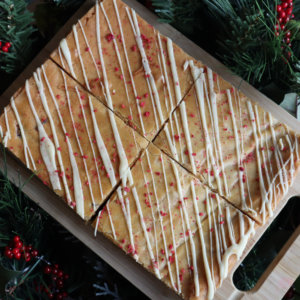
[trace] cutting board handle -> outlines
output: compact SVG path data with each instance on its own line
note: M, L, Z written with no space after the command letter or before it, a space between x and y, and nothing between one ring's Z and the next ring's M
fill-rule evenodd
M237 291L231 295L230 300L236 300L241 299L245 300L252 299L259 300L282 299L285 294L300 274L300 227L299 225L292 235L266 270L256 284L254 288L246 292Z

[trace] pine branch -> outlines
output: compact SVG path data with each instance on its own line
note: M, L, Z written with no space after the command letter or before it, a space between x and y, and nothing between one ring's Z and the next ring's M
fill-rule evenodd
M3 43L10 42L12 46L9 50L9 53L1 52L0 55L0 73L17 74L25 67L35 54L32 48L33 39L32 34L35 30L32 25L30 25L33 20L33 14L26 10L27 4L24 0L2 0L0 3L0 39Z

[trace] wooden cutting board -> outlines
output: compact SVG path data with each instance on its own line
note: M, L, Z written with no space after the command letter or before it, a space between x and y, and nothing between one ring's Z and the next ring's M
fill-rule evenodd
M104 260L149 297L156 300L175 299L179 300L181 298L112 243L101 234L94 238L93 229L89 226L77 215L51 190L40 181L37 177L33 177L25 186L23 190L31 199L37 203L54 218ZM300 226L294 233L268 268L253 289L245 293L237 290L232 281L232 275L241 262L291 197L300 194L300 177L298 176L286 196L276 208L273 219L269 219L265 226L257 229L255 236L250 239L241 259L229 274L222 286L215 294L215 299L222 300L245 299L262 299L271 300L281 299L300 273ZM126 4L134 9L139 15L163 34L169 37L188 54L204 63L230 83L256 102L264 109L271 112L274 117L283 122L300 134L300 122L280 107L244 81L241 84L241 78L231 75L223 65L168 24L158 23L155 15L135 0L123 0ZM9 103L10 98L18 88L24 85L26 79L32 76L33 72L48 58L50 54L58 45L60 41L71 30L71 26L96 3L92 0L87 0L82 6L49 43L11 85L0 98L0 111ZM33 174L20 160L8 153L6 158L9 178L13 181L18 182L20 173L22 184ZM4 165L4 160L1 156L0 162L2 168Z

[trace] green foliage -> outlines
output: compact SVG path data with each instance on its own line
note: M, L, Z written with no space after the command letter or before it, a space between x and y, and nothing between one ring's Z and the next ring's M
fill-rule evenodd
M24 68L32 58L35 53L32 49L33 40L32 35L35 30L30 24L33 20L33 14L26 10L27 4L24 0L2 0L0 3L0 40L4 43L9 41L12 45L8 53L1 52L0 57L0 73L17 74Z
M195 33L196 30L200 28L200 20L199 18L201 7L203 7L203 2L198 0L168 0L164 1L160 0L152 0L153 4L157 9L155 10L159 17L158 21L168 23L175 27L185 34L190 34Z

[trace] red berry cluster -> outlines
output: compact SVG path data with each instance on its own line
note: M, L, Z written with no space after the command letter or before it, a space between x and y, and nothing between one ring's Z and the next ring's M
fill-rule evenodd
M275 32L276 36L280 36L279 30L284 31L285 30L285 26L290 20L294 18L294 15L292 14L293 6L293 0L282 0L281 4L277 6L277 18L278 24L276 24L275 28ZM289 30L284 32L285 37L284 38L282 42L281 49L284 50L287 46L290 47L292 46L290 36L291 36L291 32ZM283 56L282 58L287 65L287 61L291 56L291 52L287 51L284 58Z
M48 290L46 287L40 286L40 290L42 290L48 295L49 299L53 299L55 296L55 299L60 300L67 297L68 296L66 292L62 291L62 290L64 286L64 280L68 280L69 276L68 274L59 269L59 265L54 263L53 267L48 265L49 266L45 266L43 270L44 274L51 276L50 284L48 286ZM39 288L38 286L35 288Z
M2 51L8 53L10 46L11 48L11 43L7 42L2 46L2 41L0 41L0 54L1 52Z
M32 257L37 257L38 255L38 250L34 249L32 245L24 245L21 240L19 236L15 236L11 242L10 240L9 246L5 247L4 254L4 255L10 259L14 258L19 261L22 257L26 262L30 261Z

